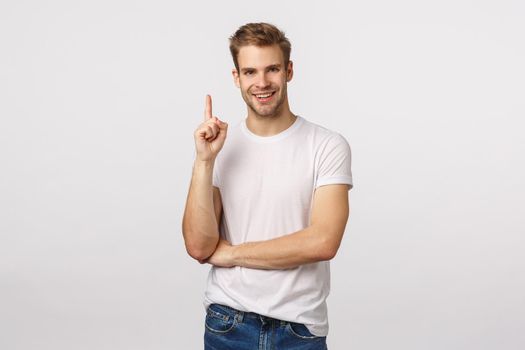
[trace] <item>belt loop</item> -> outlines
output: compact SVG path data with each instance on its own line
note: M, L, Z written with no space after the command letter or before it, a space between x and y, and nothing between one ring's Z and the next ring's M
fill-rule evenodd
M244 316L244 312L242 311L237 311L235 317L236 317L238 322L241 323L243 322Z

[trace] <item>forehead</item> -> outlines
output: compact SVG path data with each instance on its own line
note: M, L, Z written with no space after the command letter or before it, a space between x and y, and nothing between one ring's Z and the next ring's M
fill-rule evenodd
M250 45L248 46L244 46L240 48L237 59L240 69L245 68L263 68L272 65L279 64L283 64L284 59L282 51L278 45L266 46L258 46Z

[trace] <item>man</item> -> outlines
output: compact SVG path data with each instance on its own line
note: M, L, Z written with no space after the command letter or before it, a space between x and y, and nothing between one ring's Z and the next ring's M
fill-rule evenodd
M213 116L211 97L207 95L204 121L195 132L196 157L183 220L183 233L188 254L199 262L211 264L204 301L206 312L204 341L206 349L325 349L328 326L326 299L330 288L330 260L335 256L341 242L349 213L348 193L352 183L350 148L344 137L292 113L289 106L287 87L293 76L293 64L290 58L291 45L283 32L268 23L249 23L239 28L230 39L230 48L235 66L232 72L234 81L247 105L247 118L229 131L226 123Z

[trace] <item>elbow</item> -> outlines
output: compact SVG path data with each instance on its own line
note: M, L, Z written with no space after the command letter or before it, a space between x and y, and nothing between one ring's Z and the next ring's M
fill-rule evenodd
M338 251L340 245L340 241L328 240L324 240L320 246L322 247L319 251L319 259L323 261L326 261L334 259Z
M207 259L211 254L207 254L205 251L197 249L191 249L187 248L187 252L190 257L200 262L201 262Z
M186 240L185 245L187 254L192 258L200 262L208 258L212 255L215 250L218 241L196 242Z
M195 225L191 225L191 220L186 220L186 216L184 216L182 224L182 233L187 254L192 258L200 262L201 263L213 254L217 246L219 239L219 232L207 232L195 227Z
M324 261L332 260L336 256L337 252L337 249L336 249L328 247L324 249L321 252L319 260Z

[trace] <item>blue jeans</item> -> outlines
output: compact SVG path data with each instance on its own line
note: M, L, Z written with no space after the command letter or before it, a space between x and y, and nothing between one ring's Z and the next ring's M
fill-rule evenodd
M220 304L211 304L207 311L205 322L205 331L204 338L205 350L323 350L327 350L326 336L316 336L311 333L304 324L285 321L264 316L251 312L245 312Z

